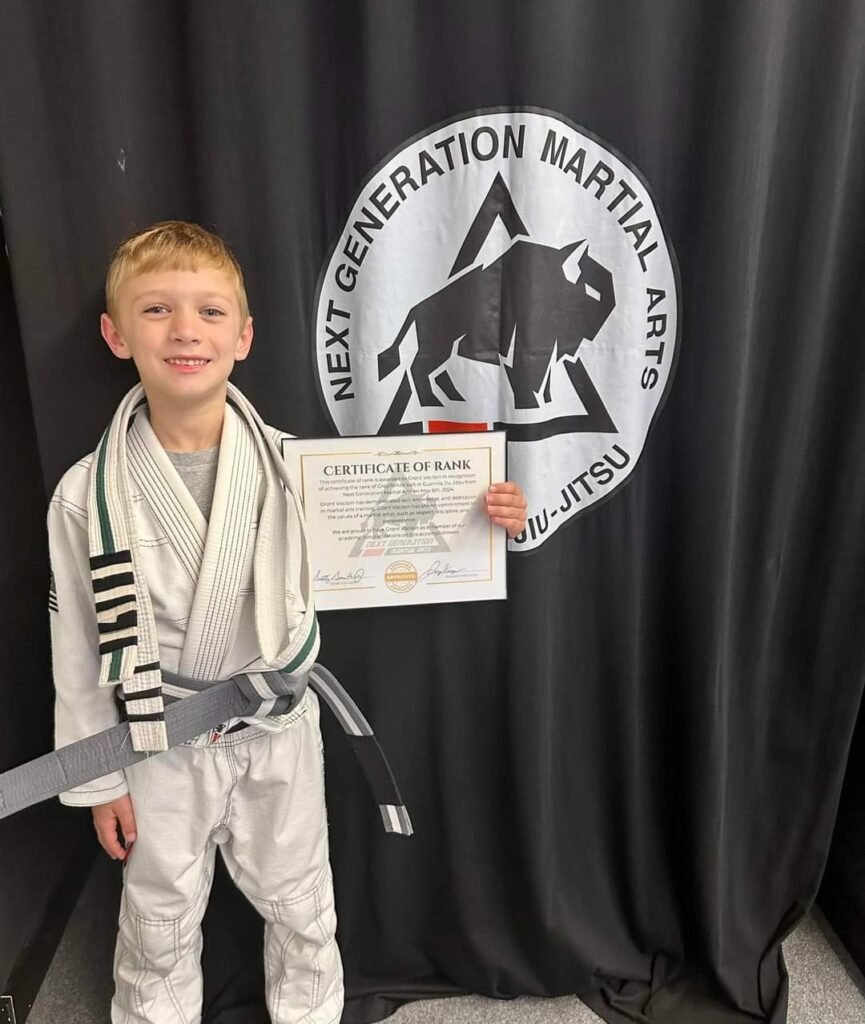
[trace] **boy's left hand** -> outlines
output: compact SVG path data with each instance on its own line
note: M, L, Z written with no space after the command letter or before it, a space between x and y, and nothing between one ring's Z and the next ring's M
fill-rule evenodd
M487 513L494 523L502 526L507 530L508 536L512 539L522 532L526 525L527 501L523 492L519 485L511 481L492 484L485 497Z

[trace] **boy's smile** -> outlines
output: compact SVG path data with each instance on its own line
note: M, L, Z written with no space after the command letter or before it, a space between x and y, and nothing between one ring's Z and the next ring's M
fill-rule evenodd
M102 334L116 356L134 361L149 400L176 406L198 405L212 399L223 400L226 383L236 361L247 358L253 333L251 317L243 323L238 297L230 277L222 269L203 267L197 270L160 270L136 275L126 280L120 288L115 316L103 315Z
M208 365L211 360L203 359L196 359L170 358L166 360L169 365L175 367L184 372L195 372L201 367Z

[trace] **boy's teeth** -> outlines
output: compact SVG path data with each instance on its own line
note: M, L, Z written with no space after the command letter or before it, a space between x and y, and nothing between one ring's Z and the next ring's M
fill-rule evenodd
M167 361L172 364L187 365L203 365L209 361L205 359L192 359L172 358Z

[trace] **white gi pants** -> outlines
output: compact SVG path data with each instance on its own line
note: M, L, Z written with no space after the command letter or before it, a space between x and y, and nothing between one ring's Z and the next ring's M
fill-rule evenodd
M114 969L115 991L111 1009L111 1024L199 1024L202 1015L201 924L209 895L217 845L234 881L265 920L265 972L267 1005L273 1024L337 1024L343 1005L342 967L335 939L336 923L328 849L317 697L309 691L282 732L269 733L251 726L212 742L198 740L139 762L127 770L138 836L126 864Z

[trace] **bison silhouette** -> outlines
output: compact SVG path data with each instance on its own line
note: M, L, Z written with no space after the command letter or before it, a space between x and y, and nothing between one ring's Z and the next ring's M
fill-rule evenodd
M454 352L466 358L505 366L517 409L535 408L554 352L558 358L575 355L582 342L594 339L616 305L612 273L589 255L587 242L583 240L558 248L519 239L493 264L473 268L412 308L393 343L377 357L380 381L400 367L399 348L413 324L416 329L418 350L409 368L421 406L442 406L431 386L433 378L450 400L464 401L446 370L439 370ZM544 396L549 399L549 377Z

